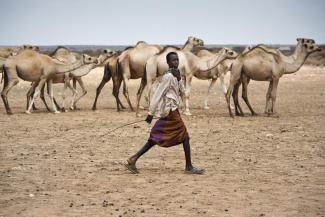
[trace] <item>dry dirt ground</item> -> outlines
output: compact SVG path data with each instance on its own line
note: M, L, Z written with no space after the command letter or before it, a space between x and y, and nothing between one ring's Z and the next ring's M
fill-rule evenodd
M79 103L80 110L58 114L48 113L40 101L36 102L40 110L30 115L25 114L25 97L29 84L23 81L10 92L9 99L15 115L7 116L2 105L0 109L0 216L42 216L194 216L264 216L268 217L297 216L306 217L325 216L325 69L306 67L295 74L284 76L280 81L276 106L279 117L249 116L247 107L241 102L247 113L245 117L229 118L224 98L217 86L211 97L210 111L203 110L203 100L208 85L207 81L194 80L191 101L193 115L189 117L182 116L191 136L192 157L195 165L206 169L206 174L201 176L184 174L184 156L182 146L165 149L156 146L138 161L139 175L130 174L122 165L129 156L137 151L146 141L150 127L144 122L108 133L112 129L123 124L141 119L128 109L118 113L115 107L115 101L112 95L112 82L108 83L101 94L96 113L91 110L96 88L101 79L103 69L97 69L85 77L85 82L89 92ZM258 113L263 114L267 82L252 82L249 86L249 97L253 106ZM133 103L139 80L130 83ZM56 90L57 96L62 87L58 85ZM126 105L123 95L121 94L122 101ZM143 120L146 113L141 111Z

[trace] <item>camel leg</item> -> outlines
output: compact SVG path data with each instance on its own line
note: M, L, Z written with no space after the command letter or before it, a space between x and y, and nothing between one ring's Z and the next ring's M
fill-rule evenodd
M46 79L44 78L42 78L37 86L33 95L33 97L31 101L30 102L28 109L26 111L27 114L31 114L32 105L34 104L35 99L39 96L40 92L46 81Z
M70 90L72 93L72 99L70 105L70 109L73 110L74 110L74 109L73 105L75 104L75 100L78 93L76 89L72 86L70 82L67 82L66 85Z
M234 87L234 89L232 93L232 95L234 103L234 107L236 116L244 116L243 110L242 109L239 103L238 96L239 89L241 82L237 82Z
M119 98L119 91L121 86L122 80L123 79L119 77L115 77L113 80L113 89L112 93L116 100L117 108L118 113L121 109L125 109L125 107L121 102Z
M220 74L219 78L221 91L225 94L227 93L227 85L225 79L225 75L228 73L220 73ZM232 102L230 105L231 109L235 109L235 108L232 104ZM228 81L227 83L229 83Z
M272 113L275 114L276 114L275 105L277 93L277 89L279 81L279 79L278 79L273 82L272 95L271 93L272 99Z
M67 85L68 87L66 80L63 87L62 96L62 104L61 111L65 112L66 111L65 106L66 93Z
M44 90L43 90L45 86L42 88L41 94L40 96L44 103L46 107L49 112L51 111L48 106L45 99L44 94ZM62 110L62 109L57 102L54 96L53 95L53 100L55 105L57 109L58 110ZM50 95L50 90L48 84L47 86L47 93L49 97Z
M38 82L32 82L31 86L26 95L26 100L27 98L26 103L27 101L26 106L26 110L28 109L29 103L32 97L35 90L35 88L38 84ZM35 104L33 104L33 110L37 110L35 106Z
M111 74L109 70L108 72L106 67L107 67L109 66L105 66L104 74L102 80L96 90L96 94L92 109L94 112L97 108L96 109L98 97L100 94L102 89L105 85L110 80L111 76Z
M208 102L208 98L211 92L211 91L215 84L217 80L218 79L211 79L208 89L207 94L205 98L204 105L204 109L209 109Z
M240 82L241 73L242 69L242 65L238 63L234 63L232 69L231 73L230 78L229 84L227 92L225 96L226 98L227 106L229 113L230 117L234 118L234 116L231 109L230 104L230 97L232 94L234 90L235 85L239 82ZM236 108L236 105L235 106Z
M191 86L192 76L190 75L191 76L186 76L186 80L185 93L185 110L184 114L187 115L191 115L189 103L190 94L191 90Z
M52 108L54 113L60 113L57 109L55 104L54 103L53 85L53 82L54 81L50 80L47 82L49 93L49 95L51 100Z
M273 80L271 80L269 84L268 90L266 96L266 101L264 113L266 114L268 113L268 109L270 106L271 95L273 83Z
M277 87L279 82L279 79L274 79L272 87L271 98L272 98L271 109L268 111L271 111L267 114L274 114L276 113L275 108L275 104L277 91Z
M86 90L85 86L81 77L77 77L79 78L76 78L72 81L76 81L74 80L78 81L79 84L82 90L82 94L74 101L74 104L70 105L73 107L70 109L76 109L76 104L81 98L87 94L87 90ZM75 91L76 90L75 85L76 87L75 82L73 87Z
M12 114L11 108L10 108L8 100L7 95L11 89L13 87L18 84L19 81L18 78L16 78L14 79L5 81L4 84L3 89L1 93L1 96L5 106L7 114L10 115ZM5 76L7 76L6 74Z
M131 111L135 111L134 110L129 97L129 93L128 89L129 83L129 79L125 76L123 76L123 94L125 97L131 109Z
M256 115L255 111L254 111L249 102L247 92L247 88L249 80L246 76L242 76L242 97L250 110L252 115Z
M142 94L144 89L145 89L147 83L142 77L141 82L139 88L137 92L136 108L136 116L138 116L139 108L141 97Z

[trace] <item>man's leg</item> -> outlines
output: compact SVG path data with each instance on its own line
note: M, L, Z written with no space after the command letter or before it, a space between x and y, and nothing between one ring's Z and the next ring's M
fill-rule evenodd
M200 168L193 167L191 160L191 152L190 147L189 138L186 138L183 143L183 145L185 156L186 163L185 170L186 173L195 174L202 174L204 173L204 169L200 169Z
M127 164L125 166L133 173L138 173L138 171L136 167L136 163L139 158L155 145L155 143L151 141L148 141L137 153L132 156L127 160Z

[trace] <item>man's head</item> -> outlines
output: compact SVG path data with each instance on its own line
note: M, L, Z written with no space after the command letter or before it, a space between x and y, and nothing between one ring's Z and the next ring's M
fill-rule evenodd
M169 66L169 68L173 68L177 69L179 64L179 61L178 56L176 52L169 52L166 57L167 63Z

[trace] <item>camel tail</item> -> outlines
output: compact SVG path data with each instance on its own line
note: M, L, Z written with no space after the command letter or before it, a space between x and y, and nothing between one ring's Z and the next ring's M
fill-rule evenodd
M2 73L1 84L3 80L4 81L4 85L3 88L7 86L8 82L8 78L7 71L4 65L3 65L2 69Z
M144 67L144 73L142 77L141 82L142 85L146 86L147 82L147 72L146 68L147 64L145 64Z

